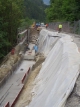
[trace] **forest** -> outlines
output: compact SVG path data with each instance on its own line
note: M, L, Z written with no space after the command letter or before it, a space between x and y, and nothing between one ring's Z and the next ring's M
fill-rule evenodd
M16 45L17 41L17 37L18 31L19 29L23 29L23 30L29 27L34 21L37 22L45 22L68 21L76 21L80 19L80 0L50 0L50 5L45 5L43 2L43 0L0 0L0 60L9 52L11 51L12 47L14 47Z
M47 20L51 22L56 21L76 21L80 19L80 0L50 0L50 4L49 9L48 7L45 11L47 16Z
M35 19L37 21L45 21L45 11L44 11L47 6L45 4L44 5L42 0L24 0L25 4L25 8L26 12L25 10L25 16L29 17L31 19ZM26 1L27 1L27 2L26 3Z
M35 1L31 0L0 0L0 60L9 52L11 51L12 47L14 47L15 46L17 42L17 39L18 29L22 28L21 29L25 28L25 29L29 27L33 22L34 21L41 21L45 20L45 13L44 11L46 7L46 4L45 6L42 0L33 0Z

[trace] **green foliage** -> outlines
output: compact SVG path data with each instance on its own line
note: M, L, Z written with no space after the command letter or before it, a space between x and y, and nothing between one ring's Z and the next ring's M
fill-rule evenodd
M17 39L16 34L17 36L17 29L20 25L20 20L23 16L23 10L21 9L23 4L23 0L0 0L0 59L9 52L15 43L16 39Z
M31 19L34 19L40 21L44 21L45 19L45 11L44 11L46 7L46 5L44 5L42 0L24 0L25 10L26 10L25 13L25 17L27 17Z
M79 14L80 8L80 1L78 0L51 0L51 2L50 0L51 4L49 8L47 8L45 12L46 12L47 18L49 21L57 20L61 21L60 20L70 21L79 20L80 18L80 12Z
M34 21L32 18L32 20L27 17L25 19L21 19L20 22L21 23L20 26L21 28L25 27L26 30L30 25L32 25Z
M22 29L27 28L34 22L34 20L44 21L45 19L45 13L44 11L47 6L43 4L43 1L41 0L0 0L0 59L4 57L11 49L16 43L17 39L17 29L20 28Z

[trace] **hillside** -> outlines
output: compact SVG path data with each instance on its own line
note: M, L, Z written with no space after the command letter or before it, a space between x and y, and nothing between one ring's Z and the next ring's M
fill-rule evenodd
M47 6L44 4L42 0L33 0L35 1L31 0L24 0L25 10L26 10L25 15L25 16L30 18L31 19L35 19L40 21L44 21L45 19L45 12L44 11Z

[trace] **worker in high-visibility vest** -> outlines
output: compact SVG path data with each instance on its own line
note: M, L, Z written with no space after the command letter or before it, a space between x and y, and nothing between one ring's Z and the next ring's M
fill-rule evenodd
M62 30L62 24L59 24L59 32L63 31Z

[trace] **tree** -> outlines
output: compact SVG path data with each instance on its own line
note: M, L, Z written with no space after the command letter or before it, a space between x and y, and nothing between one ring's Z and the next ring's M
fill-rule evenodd
M47 10L46 8L47 19L50 21L55 20L59 20L59 21L63 20L66 21L70 21L79 20L80 16L80 13L78 13L80 10L80 1L78 0L51 0L51 2L50 0L51 4L49 8Z
M43 1L41 0L24 0L25 10L25 17L29 17L28 18L37 20L41 21L45 21L45 11L44 11L46 7L43 3Z
M0 47L0 58L1 58L8 53L13 46L13 45L15 42L17 38L16 35L17 37L17 30L20 24L20 20L22 17L22 9L21 9L23 2L23 0L13 0L15 1L11 0L0 0L0 37L1 41L0 44L1 42Z

